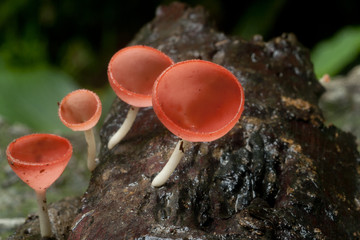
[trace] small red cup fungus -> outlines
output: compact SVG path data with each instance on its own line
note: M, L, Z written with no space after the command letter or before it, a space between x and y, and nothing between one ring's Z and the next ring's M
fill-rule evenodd
M63 122L63 124L74 131L84 131L85 136L88 146L88 154L87 165L89 170L92 171L95 169L96 165L96 146L94 134L93 129L99 120L101 115L102 107L101 102L99 98L94 92L84 89L81 89L73 91L64 97L59 105L58 113L61 121Z
M41 235L43 237L50 237L52 234L46 201L46 191L58 177L62 174L72 155L72 146L68 140L59 136L48 134L31 134L17 139L9 144L6 151L8 162L12 169L19 177L23 181L36 191L37 201L39 209L39 215Z
M108 148L111 149L125 137L134 122L139 109L139 107L149 107L152 103L151 99L153 84L157 77L168 67L173 64L173 61L166 55L160 51L151 47L145 46L137 45L124 48L115 53L111 59L108 66L108 79L111 86L118 97L131 106L126 118L124 122L117 132L111 137L108 143Z
M177 166L184 153L184 149L189 142L206 142L215 140L223 136L233 128L242 114L245 99L243 89L237 78L229 71L223 67L211 62L200 60L189 60L174 64L165 70L158 78L154 84L152 99L154 110L160 121L174 134L181 138L168 162L159 174L152 180L152 186L159 187L165 183Z

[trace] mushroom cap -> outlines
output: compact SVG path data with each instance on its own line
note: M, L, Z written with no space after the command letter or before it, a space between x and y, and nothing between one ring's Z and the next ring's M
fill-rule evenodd
M130 105L137 107L147 107L152 105L151 97L153 84L158 76L168 67L174 63L167 55L156 49L148 46L137 45L124 48L115 53L111 59L108 66L108 79L111 86L118 97Z
M237 78L229 71L221 66L211 62L200 60L189 60L174 64L165 70L159 77L154 84L152 101L154 110L160 120L172 133L185 140L193 142L197 142L212 141L221 137L233 128L242 114L245 99L243 89Z
M72 144L65 138L51 134L31 134L18 138L9 144L6 151L8 162L12 169L19 177L21 179L36 191L41 191L46 189L61 175L72 155Z
M98 96L93 92L89 90L84 89L80 89L72 92L65 96L60 103L58 112L60 119L63 123L66 126L74 131L83 131L88 130L94 127L97 123L101 115L102 107L101 102Z

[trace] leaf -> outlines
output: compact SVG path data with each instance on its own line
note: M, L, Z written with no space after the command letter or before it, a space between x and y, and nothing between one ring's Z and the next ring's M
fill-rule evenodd
M4 65L0 65L0 115L4 117L7 121L21 123L31 128L35 131L44 132L63 132L68 130L61 122L58 116L58 107L57 103L66 95L79 87L74 83L70 77L62 72L46 67L38 67L30 69L9 69L4 67Z
M343 68L356 59L360 52L360 26L347 26L337 32L334 36L330 38L320 42L316 45L312 51L311 57L314 65L316 75L319 78L325 74L334 75L338 74Z

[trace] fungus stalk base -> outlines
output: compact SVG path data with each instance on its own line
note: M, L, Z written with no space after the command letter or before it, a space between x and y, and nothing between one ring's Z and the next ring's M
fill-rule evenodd
M51 237L52 234L50 221L48 213L46 198L46 190L42 191L36 191L37 201L38 206L39 210L39 217L41 236L44 237Z
M131 106L124 122L117 132L111 137L108 143L108 149L111 149L124 138L129 131L134 122L139 109L138 107Z
M153 180L151 185L154 187L160 187L164 184L166 183L166 182L174 171L184 154L184 150L189 143L190 142L188 142L184 140L179 140L170 158L164 167L160 172Z
M88 150L87 165L89 170L92 171L96 168L96 164L97 165L95 160L96 156L96 146L94 134L93 129L92 127L91 129L84 131L86 141L88 145Z

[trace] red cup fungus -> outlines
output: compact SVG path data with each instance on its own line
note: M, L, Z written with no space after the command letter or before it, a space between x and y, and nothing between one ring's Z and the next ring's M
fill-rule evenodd
M80 89L74 91L70 93L64 97L59 105L58 113L61 121L63 122L63 124L74 131L84 131L85 136L88 146L88 154L87 165L89 170L92 171L96 168L96 146L94 134L93 129L99 120L101 115L102 107L101 102L99 98L94 92L84 89Z
M213 141L223 136L232 129L239 119L242 113L245 99L243 89L237 78L229 71L221 66L211 62L200 60L189 60L174 64L168 68L159 76L154 84L152 99L154 110L159 119L170 131L181 139L178 143L171 157L163 169L153 180L152 186L159 187L165 183L177 166L184 153L184 149L189 142L206 142Z
M121 127L110 139L108 143L108 148L111 149L125 137L135 120L137 114L140 107L149 107L152 103L151 99L153 84L157 77L168 67L174 63L167 55L156 49L148 46L137 45L124 48L115 53L111 59L108 66L108 79L111 86L114 91L119 98L131 106L126 118Z
M8 145L6 152L9 165L22 181L29 185L36 192L39 211L40 228L42 237L51 237L52 234L50 221L47 208L46 199L46 191L52 184L62 174L72 155L72 145L67 139L51 134L33 134L24 136L15 140Z

